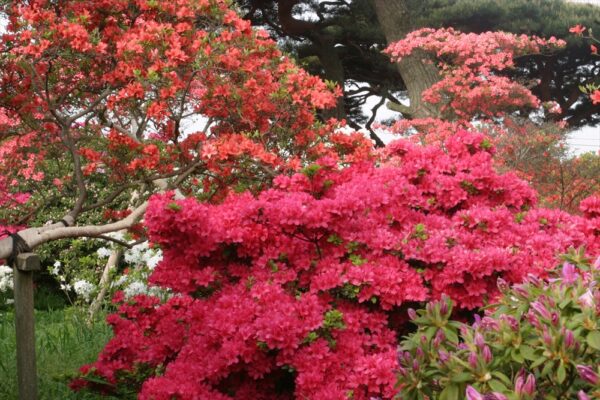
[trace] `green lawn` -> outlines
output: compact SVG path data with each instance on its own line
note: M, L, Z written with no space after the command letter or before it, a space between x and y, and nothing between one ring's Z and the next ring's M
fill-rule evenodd
M92 326L87 326L85 322L85 310L73 307L50 311L44 311L36 310L36 342L38 378L38 395L39 400L97 399L101 397L88 394L74 393L67 387L69 377L76 373L79 367L94 360L99 352L110 337L111 331L101 318ZM14 314L10 312L0 311L0 399L7 400L17 399L15 348Z

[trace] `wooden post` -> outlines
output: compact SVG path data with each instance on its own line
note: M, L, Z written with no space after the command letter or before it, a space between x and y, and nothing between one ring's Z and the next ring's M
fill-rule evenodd
M16 330L17 370L18 382L19 400L36 400L37 396L37 382L34 325L33 271L40 271L40 259L38 255L33 253L22 253L17 256L14 268L14 294Z

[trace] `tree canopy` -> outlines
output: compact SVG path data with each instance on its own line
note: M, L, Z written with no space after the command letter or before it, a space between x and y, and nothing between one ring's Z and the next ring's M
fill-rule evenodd
M551 54L523 56L517 60L516 69L510 74L514 79L527 81L534 93L543 101L557 101L563 112L551 118L568 120L571 127L598 123L600 116L591 103L579 90L579 86L599 79L600 61L591 54L588 44L577 38L569 37L569 27L579 23L600 32L600 8L591 5L571 4L561 0L550 0L497 2L486 0L469 1L457 0L400 1L391 3L372 0L334 1L266 0L238 0L240 5L253 24L264 26L277 36L308 70L345 87L343 110L340 104L335 116L346 117L354 124L370 128L372 123L372 110L365 115L362 107L368 96L376 96L395 102L407 94L405 81L424 80L426 87L434 82L424 71L414 74L407 71L404 78L380 53L386 44L399 39L411 30L422 27L451 27L465 32L504 31L515 33L567 39L569 43L564 50ZM386 29L381 23L386 14L394 26ZM376 107L382 107L385 102L379 102Z

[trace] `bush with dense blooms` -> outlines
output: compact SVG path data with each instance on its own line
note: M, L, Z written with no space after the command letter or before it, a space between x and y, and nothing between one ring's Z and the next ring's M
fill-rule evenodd
M0 309L4 308L7 304L12 304L13 300L13 279L12 275L13 271L11 267L4 265L0 264Z
M538 192L544 204L573 212L577 211L579 201L600 190L597 178L600 166L592 157L572 157L566 151L567 121L561 119L562 112L556 103L542 103L528 88L526 82L516 82L505 73L515 67L515 58L527 54L536 54L556 50L564 46L564 41L554 38L544 39L502 32L465 33L452 29L436 29L425 28L410 33L403 39L390 45L385 51L396 62L417 51L423 51L435 62L440 72L440 80L422 92L424 102L437 106L438 113L427 118L401 119L395 122L390 129L396 133L413 135L413 139L426 143L439 143L460 129L486 131L498 149L497 160L500 165L519 172L521 177L528 180ZM543 117L554 122L541 124Z
M58 253L58 259L48 269L49 274L54 277L59 284L61 289L71 301L81 304L88 304L92 302L100 289L96 283L103 265L114 249L110 247L86 247L92 241L84 240L75 240L71 242L70 254ZM122 290L127 298L137 294L143 294L166 295L160 288L148 286L147 281L150 274L162 256L160 250L149 248L148 242L144 241L124 250L122 260L109 271L110 280L106 285L109 299L118 290ZM122 234L111 234L115 239L125 240Z
M403 341L398 354L400 395L402 399L434 399L503 400L595 399L600 397L600 287L600 258L591 266L582 255L573 252L563 265L560 275L547 281L531 276L526 282L510 288L503 279L498 282L502 295L495 303L489 306L483 318L477 318L473 324L466 324L451 320L453 302L448 298L430 303L425 310L410 310L412 321L419 329Z
M519 35L503 32L463 33L452 28L442 29L422 28L408 34L401 40L391 44L385 51L390 55L393 61L399 61L417 50L422 50L433 55L441 72L441 79L422 93L423 100L432 104L439 104L442 118L448 121L462 120L468 122L474 117L483 118L498 117L511 111L537 108L541 102L525 86L498 73L514 67L514 57L526 54L536 54L549 49L556 49L564 46L565 42L553 37L547 40L535 36Z
M559 127L553 123L536 124L528 120L505 118L503 123L506 128L501 136L496 141L499 155L496 159L501 170L513 170L522 178L528 181L536 190L541 203L546 207L557 208L574 213L578 213L580 201L592 195L600 193L600 154L589 152L575 156L569 154L569 147L566 141L568 131Z
M150 296L118 297L119 311L107 319L116 333L95 363L85 367L83 379L74 382L75 387L83 386L114 394L139 389L141 399L206 398L266 399L279 398L342 399L392 398L394 394L397 332L405 328L405 306L449 294L463 310L480 306L497 294L495 282L499 276L509 282L519 282L529 274L542 275L556 263L554 256L570 247L587 246L590 253L600 250L597 215L592 213L588 220L558 211L535 208L535 192L513 174L499 175L492 169L492 149L482 135L460 132L446 141L446 150L397 141L386 147L378 168L371 163L358 163L341 170L333 159L323 159L292 176L278 176L274 187L255 197L249 193L229 196L222 205L208 205L193 199L175 200L168 195L154 197L145 216L151 241L163 250L163 258L150 277L151 282L172 290L176 295L163 304Z
M139 294L151 294L155 296L168 296L168 291L164 291L156 286L148 285L148 278L162 258L162 251L158 248L151 248L148 242L146 241L124 251L122 263L123 270L121 274L115 273L118 277L110 283L110 293L113 294L119 290L123 292L125 298L129 298ZM111 251L105 247L98 250L98 255L102 258L108 257Z

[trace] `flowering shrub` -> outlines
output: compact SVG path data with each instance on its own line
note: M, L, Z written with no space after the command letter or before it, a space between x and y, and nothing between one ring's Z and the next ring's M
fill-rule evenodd
M0 264L0 309L2 309L5 305L13 303L13 276L12 278L13 270L11 267L4 265Z
M598 45L600 45L600 40L594 36L591 29L587 30L587 34L584 36L587 28L583 26L578 24L570 28L569 31L577 36L584 37L594 43L590 45L590 52L594 55L598 56ZM600 104L600 85L597 83L591 83L584 86L580 86L580 88L584 93L588 94L593 105Z
M337 135L333 128L339 123L318 121L317 112L335 106L338 89L301 69L279 51L274 41L235 13L230 0L150 0L62 1L59 8L54 0L8 2L0 5L3 32L0 41L0 260L11 256L14 242L2 233L1 225L18 224L19 234L26 245L42 254L43 265L54 271L61 288L71 297L74 291L83 302L102 297L104 287L100 277L106 276L95 254L98 241L83 241L82 237L106 238L104 234L129 229L128 243L145 239L143 229L138 229L150 194L174 188L181 195L202 196L205 201L220 202L227 193L237 190L262 190L278 173L295 170L325 154L353 158L369 152L372 144L360 135ZM131 295L144 290L142 277L132 283ZM63 265L58 271L52 265L57 258Z
M75 292L79 298L83 301L87 303L91 301L92 295L96 290L96 288L94 284L86 280L81 279L73 282L72 287Z
M164 290L159 287L148 284L148 279L158 263L162 258L162 253L160 249L151 248L146 241L124 251L123 259L123 263L126 267L123 274L111 283L111 294L119 290L123 291L125 298L129 298L139 294L149 294L162 297L168 296L168 290ZM98 254L106 258L111 251L105 248L100 248Z
M18 233L30 248L61 239L94 236L129 229L141 238L136 225L142 218L150 195L174 188L182 195L201 195L206 201L220 202L230 191L250 189L257 191L270 186L274 176L298 170L324 155L352 159L368 153L373 145L361 135L337 135L334 131L338 123L318 121L317 113L335 105L339 89L305 72L280 52L265 31L257 30L235 13L230 0L151 0L61 1L42 0L3 3L0 7L5 27L0 43L0 202L0 225L21 225ZM14 244L0 233L0 260L9 257Z
M495 304L488 307L484 317L469 325L451 320L452 302L448 297L429 304L425 310L408 312L419 329L403 341L398 354L400 395L404 399L438 398L479 400L538 399L587 399L600 397L600 290L597 285L600 280L600 256L591 268L584 255L572 252L567 258L559 277L545 281L532 276L524 283L511 288L500 278L498 282L502 295Z
M56 288L61 290L70 303L86 304L90 302L97 290L96 286L103 261L95 254L100 244L96 241L82 238L68 241L63 240L50 243L36 249L47 272L55 282Z
M598 176L600 165L591 157L570 157L566 150L567 121L561 117L562 111L557 103L551 102L542 103L523 82L514 81L505 73L515 67L515 58L524 55L554 51L564 46L565 42L552 37L548 39L502 32L465 33L452 29L438 29L424 28L410 33L403 39L390 45L385 51L393 61L399 61L419 50L428 55L438 67L440 80L422 92L423 101L435 106L439 112L428 117L399 119L388 129L395 133L412 136L414 140L429 144L440 143L461 129L486 132L498 150L496 158L499 165L516 171L533 185L546 205L576 212L580 200L599 191ZM544 117L557 122L541 123Z
M542 276L555 262L554 255L572 246L587 245L590 252L600 249L599 239L589 220L560 212L535 208L535 193L513 174L499 175L492 169L492 149L482 136L460 131L446 142L445 149L418 146L405 141L394 142L385 149L378 168L370 163L357 163L341 170L333 159L325 158L294 175L276 177L275 187L255 197L249 193L231 195L221 205L209 205L193 199L175 200L170 195L154 196L145 216L151 241L162 249L163 258L150 276L150 282L171 290L175 295L162 304L156 297L141 295L127 299L118 294L119 311L107 319L116 333L96 362L83 368L83 378L73 382L74 388L86 387L115 395L138 389L140 399L235 398L239 399L294 398L330 399L382 397L390 400L394 395L397 331L404 329L404 306L449 294L463 310L479 306L496 295L495 282L499 276L510 282L520 281L529 273Z
M504 32L464 33L451 28L441 29L423 28L410 33L400 41L393 43L385 50L393 60L398 62L418 49L433 54L442 73L442 79L422 93L424 101L434 104L440 104L445 121L460 119L469 121L474 117L495 117L500 116L511 110L521 110L538 107L541 103L526 87L497 73L514 67L514 57L526 54L536 54L548 49L564 48L565 42L552 37L546 40L535 36L519 35Z
M100 289L96 283L99 281L98 274L102 272L100 269L113 250L111 246L107 247L98 247L88 240L74 240L69 251L63 251L57 254L61 260L56 260L49 269L49 273L56 279L60 288L71 302L76 302L82 304L90 304ZM150 248L147 241L133 245L134 246L123 251L123 256L119 263L110 270L110 280L107 284L109 288L108 292L111 296L118 290L122 290L127 298L131 297L137 294L150 294L164 296L168 294L159 287L149 287L147 282L149 276L162 257L160 249ZM127 241L122 233L113 233L111 237L118 240ZM92 254L81 254L87 249Z
M499 168L513 170L522 178L527 180L536 190L540 199L540 203L546 207L557 208L573 213L578 213L580 201L600 191L600 155L589 152L575 156L569 154L569 149L565 140L568 130L559 128L557 124L552 123L544 124L536 124L530 121L516 120L505 118L503 122L505 128L495 142L498 148L499 157L496 158Z

